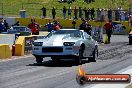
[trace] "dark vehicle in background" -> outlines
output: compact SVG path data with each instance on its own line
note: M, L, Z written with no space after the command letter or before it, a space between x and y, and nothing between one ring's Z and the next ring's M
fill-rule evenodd
M27 28L29 27L23 26L12 26L11 28L7 30L7 33L10 34L15 34L20 33L21 34L30 35L31 33L31 29Z

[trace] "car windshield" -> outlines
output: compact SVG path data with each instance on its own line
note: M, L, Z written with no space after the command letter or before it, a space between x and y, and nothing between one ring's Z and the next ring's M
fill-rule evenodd
M47 37L51 37L53 35L68 35L69 33L70 37L80 37L81 39L82 35L82 32L78 30L57 30L59 31L54 31L48 34Z
M26 27L13 27L13 30L20 31L26 31Z

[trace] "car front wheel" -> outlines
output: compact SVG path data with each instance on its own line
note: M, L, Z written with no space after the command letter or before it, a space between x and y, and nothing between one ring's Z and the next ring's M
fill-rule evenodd
M79 50L79 55L76 59L75 57L75 61L77 64L81 64L82 62L83 54L84 50L85 49L81 46Z
M37 64L42 64L43 58L39 56L35 56Z

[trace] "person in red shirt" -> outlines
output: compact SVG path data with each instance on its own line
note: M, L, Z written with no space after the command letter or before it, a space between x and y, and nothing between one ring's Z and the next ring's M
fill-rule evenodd
M110 40L111 36L113 27L112 22L112 20L108 20L110 21L108 22L104 25L104 29L106 30L106 33L108 37L108 43L110 43Z
M39 35L39 28L40 28L39 24L35 22L35 19L31 19L31 22L28 26L28 28L30 28L32 32L32 35Z

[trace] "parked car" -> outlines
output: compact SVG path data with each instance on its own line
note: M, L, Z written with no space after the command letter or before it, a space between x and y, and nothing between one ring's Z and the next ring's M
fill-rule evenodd
M8 29L7 33L11 34L22 33L26 33L24 34L28 33L26 34L31 34L31 29L27 28L29 27L23 26L13 26L9 29Z
M126 27L122 24L119 22L112 22L112 23L114 27L113 35L114 34L122 34L126 33Z
M80 64L82 60L83 59L87 59L87 57L89 61L95 61L96 55L97 57L98 47L97 42L93 39L92 38L92 37L82 30L72 29L61 29L57 31L53 31L46 36L46 37L42 39L38 39L33 42L33 47L32 54L35 56L37 64L38 63L42 63L44 57L51 57L52 61L57 62L61 59L63 59L74 58L76 62Z

